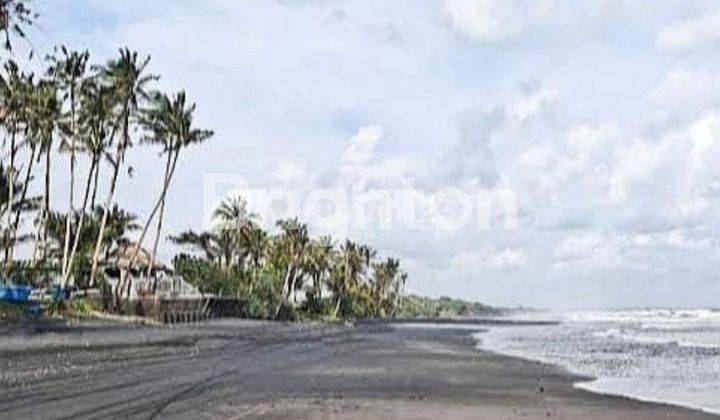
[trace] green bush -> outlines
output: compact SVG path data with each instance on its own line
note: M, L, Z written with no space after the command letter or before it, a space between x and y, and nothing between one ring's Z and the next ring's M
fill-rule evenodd
M83 318L92 316L94 309L93 305L88 300L84 299L73 299L69 301L69 314L73 316L79 317L83 317Z

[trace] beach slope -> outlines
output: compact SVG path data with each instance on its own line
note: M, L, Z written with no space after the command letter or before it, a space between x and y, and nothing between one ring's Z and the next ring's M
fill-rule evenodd
M216 320L193 326L127 326L104 323L32 328L5 334L0 341L0 418L269 418L354 419L368 418L607 419L711 419L711 415L675 407L589 393L572 387L579 378L555 367L476 350L468 332L450 329L399 328L381 324L349 327L311 326L229 320Z

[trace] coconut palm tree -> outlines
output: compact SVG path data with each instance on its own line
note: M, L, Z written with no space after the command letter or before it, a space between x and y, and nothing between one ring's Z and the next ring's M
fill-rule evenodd
M373 271L373 275L370 280L371 284L370 294L371 292L372 315L376 317L383 317L391 314L395 307L397 302L397 298L404 283L406 275L400 268L400 263L398 259L389 258L384 261L372 264Z
M305 273L302 269L306 266L305 260L310 241L307 225L301 222L296 218L277 221L277 226L281 229L281 233L276 237L273 245L271 248L273 256L273 264L284 273L284 277L281 289L282 298L276 307L275 312L275 318L279 315L282 305L287 302L293 290L301 288Z
M68 103L68 109L64 111L63 118L60 125L62 137L61 150L70 154L69 177L69 189L68 200L70 213L75 213L75 186L76 152L79 144L78 135L78 111L79 93L85 80L89 57L89 52L69 51L65 46L61 46L53 55L48 56L49 65L48 75L54 79L61 93L63 102ZM69 216L66 220L66 231L62 262L62 285L67 279L67 267L70 250L70 231L73 218Z
M341 246L338 260L331 275L330 280L328 284L333 294L335 305L332 316L337 317L344 303L346 303L355 296L365 278L366 272L377 252L365 245L360 245L346 239L346 242Z
M53 97L51 96L53 91L48 89L48 81L41 81L35 84L33 75L29 75L25 79L22 89L22 107L21 114L23 122L23 139L21 146L29 149L29 154L22 183L22 187L20 194L20 201L25 202L27 198L28 188L30 184L36 158L36 152L40 148L45 132L48 106L52 106ZM22 211L19 209L15 211L14 221L10 227L11 231L11 243L14 243L19 228ZM12 247L10 247L10 258L12 258Z
M36 124L36 131L38 146L38 159L44 154L44 180L43 207L37 220L37 235L35 245L34 259L40 256L42 261L47 260L48 234L45 223L50 211L51 159L54 141L54 135L62 117L61 102L58 96L57 88L52 80L42 80L37 92L38 108L34 111L37 115Z
M312 280L312 288L307 298L315 303L319 303L322 299L322 293L323 283L326 277L331 271L333 261L335 257L334 252L334 244L331 236L323 236L316 240L313 240L310 247L308 260L307 269Z
M217 222L216 231L229 235L234 243L236 261L239 271L242 272L245 270L245 260L252 251L252 246L253 236L259 229L257 223L258 215L248 211L246 201L240 197L234 197L224 200L214 212L213 217Z
M180 234L169 237L170 241L178 245L190 246L195 250L200 252L204 260L217 261L217 248L215 245L215 240L214 235L210 232L197 233L192 230L188 230L180 233Z
M90 209L94 208L94 198L96 194L98 177L101 163L106 151L112 130L112 103L109 97L108 90L104 88L93 79L89 79L83 84L80 96L79 128L81 141L80 149L88 155L90 163L85 183L82 206L77 228L72 236L72 245L65 273L64 283L72 271L80 241L84 234L83 227L85 220L86 210L90 203ZM91 203L87 202L92 194Z
M160 238L166 198L168 189L174 173L181 150L191 145L203 142L213 135L213 131L193 128L193 115L196 108L195 103L187 105L185 92L181 91L171 98L166 95L157 92L153 95L150 109L143 113L142 122L149 134L145 141L161 144L166 155L166 163L164 177L161 192L149 216L138 241L138 246L131 261L132 265L137 258L141 247L155 214L159 211L157 227L151 258L151 268L155 259Z
M64 228L67 224L66 220L69 216L77 220L70 224L73 228L71 235L75 238L79 237L77 248L79 251L71 270L85 272L90 269L91 257L94 249L95 241L100 229L100 223L105 213L104 209L98 206L88 211L84 218L84 227L80 230L79 213L70 214L51 212L48 218L48 229L50 240L49 254L54 258L58 259L62 256L66 232ZM112 251L121 246L126 245L129 241L127 234L139 228L136 222L137 216L122 209L118 205L114 205L108 213L106 227L102 241L102 247L101 252L104 258L108 257Z
M147 99L146 89L149 83L156 80L156 76L146 74L150 58L139 58L137 53L126 49L120 49L120 57L109 62L99 69L99 79L111 92L116 118L113 124L113 131L119 130L120 134L117 144L115 153L111 160L112 168L112 175L103 207L103 214L93 255L90 279L90 286L94 285L98 261L109 214L112 204L119 174L123 166L127 149L131 146L130 135L131 121L137 114L140 102Z

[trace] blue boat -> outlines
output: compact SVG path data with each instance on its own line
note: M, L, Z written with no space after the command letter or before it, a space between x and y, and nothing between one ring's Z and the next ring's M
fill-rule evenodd
M0 285L0 302L19 303L25 303L29 301L29 298L32 291L32 286Z

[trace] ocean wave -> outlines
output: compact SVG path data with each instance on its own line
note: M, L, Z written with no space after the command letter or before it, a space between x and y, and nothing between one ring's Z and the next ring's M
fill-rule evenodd
M716 413L720 411L720 401L716 400L720 392L720 311L712 309L642 309L636 310L579 312L561 315L562 322L558 326L535 327L490 328L488 333L475 333L479 348L507 355L559 365L576 374L598 378L594 381L584 382L578 386L592 391L684 406Z
M689 331L685 330L678 332L674 329L672 333L667 333L664 329L661 334L644 331L626 331L616 328L610 328L603 331L597 331L592 333L593 337L620 340L644 344L654 344L675 346L691 348L720 349L720 330L707 330Z

